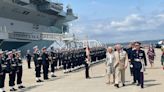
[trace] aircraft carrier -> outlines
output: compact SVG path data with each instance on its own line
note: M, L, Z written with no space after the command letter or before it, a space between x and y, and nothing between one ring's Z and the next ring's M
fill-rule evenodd
M18 49L22 50L26 50L31 48L36 45L38 45L40 49L43 46L50 46L54 41L66 39L68 36L64 34L69 32L69 27L68 22L75 20L78 18L73 12L73 9L69 6L71 5L66 6L66 10L63 4L58 2L55 2L51 0L0 0L0 49L5 50Z

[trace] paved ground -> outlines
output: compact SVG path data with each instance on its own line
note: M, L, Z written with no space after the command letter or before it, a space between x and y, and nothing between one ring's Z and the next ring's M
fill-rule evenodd
M145 73L145 88L143 89L139 89L141 88L134 85L131 85L132 79L132 78L129 73L129 69L126 70L126 85L128 86L117 88L116 88L112 85L107 85L105 82L105 67L104 63L99 64L94 66L90 69L90 72L92 79L85 79L84 76L84 72L83 70L76 72L67 74L63 74L62 71L59 71L55 74L59 77L55 78L53 78L49 80L42 83L36 83L35 81L34 70L34 69L35 68L28 70L25 64L24 71L24 75L23 79L24 85L27 87L23 90L18 91L21 92L163 92L164 88L164 72L161 67L160 64L160 57L161 53L160 50L158 50L156 51L157 55L155 62L155 67L152 69L148 68L150 67L148 66ZM8 83L5 84L8 85Z

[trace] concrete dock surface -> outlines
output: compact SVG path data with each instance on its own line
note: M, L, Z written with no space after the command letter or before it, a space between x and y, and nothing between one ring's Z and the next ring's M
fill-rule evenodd
M34 64L32 67L32 69L27 69L27 65L25 61L24 64L23 79L23 83L26 87L25 89L19 90L17 91L20 92L163 92L164 90L164 70L162 69L160 59L161 55L161 51L160 49L156 49L156 53L155 64L153 68L150 68L150 66L149 61L145 73L145 82L144 89L141 89L140 86L132 85L132 76L130 76L130 72L129 67L126 71L126 85L124 88L120 83L120 88L116 88L113 84L106 84L105 69L105 63L101 63L97 64L90 68L90 73L91 79L85 79L84 70L80 70L70 73L65 74L61 71L57 71L56 73L57 77L53 78L49 77L50 79L41 83L36 83L35 78ZM6 81L6 86L7 92L9 91L8 82L8 76L7 74ZM17 84L16 87L17 89Z

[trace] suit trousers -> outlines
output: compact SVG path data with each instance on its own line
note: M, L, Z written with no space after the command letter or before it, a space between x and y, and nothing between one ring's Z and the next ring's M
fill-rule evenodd
M120 78L121 75L121 81L123 85L125 82L125 69L120 69L118 66L115 70L115 84L119 84Z

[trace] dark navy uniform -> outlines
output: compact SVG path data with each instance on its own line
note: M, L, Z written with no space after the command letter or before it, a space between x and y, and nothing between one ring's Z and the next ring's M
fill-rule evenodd
M20 51L16 52L16 58L15 59L17 63L17 70L16 74L17 78L17 84L19 89L25 88L26 87L22 85L22 79L23 71L22 60L20 56L20 52L18 52Z
M58 61L57 57L57 53L53 52L55 51L53 49L50 53L51 57L51 77L57 77L54 75L55 69L56 66L57 68L57 59Z
M49 61L49 56L47 52L43 51L42 56L41 54L42 59L43 71L43 76L44 80L50 79L48 77ZM44 47L43 50L46 50Z
M132 53L133 49L134 48L128 48L127 50L126 48L127 55L128 53L128 58L130 61L130 70L131 76L133 76L134 70L132 66L134 66L133 62L131 58Z
M4 53L1 53L0 62L0 91L5 92L4 88L5 80L5 72L6 74L5 70L6 66L4 63L5 59L2 55Z
M72 60L71 62L72 53L69 51L67 55L68 55L67 66L67 72L71 72L71 64Z
M35 66L35 70L36 74L35 73L36 79L37 82L42 82L42 80L40 80L41 74L41 69L42 59L39 51L35 52L34 51L34 55L33 58Z
M63 55L62 51L58 51L57 56L58 54L57 58L58 56L59 68L61 68L63 64Z
M27 55L26 55L28 67L30 70L31 66L31 57L32 57L29 51L27 51Z
M65 74L67 71L66 72L67 68L68 57L68 53L69 52L65 51L63 57L63 61L62 61L64 72Z
M10 72L9 73L9 86L11 87L10 91L16 91L15 87L14 89L15 83L16 74L17 68L17 64L16 60L12 57L8 57L6 60L7 68L7 72ZM10 71L8 71L8 70L9 70Z
M6 55L8 55L7 58L1 57L0 58L0 88L2 92L6 92L3 90L2 89L4 88L5 78L7 73L9 73L9 81L10 91L14 91L18 90L14 88L15 84L15 79L16 75L17 65L16 61L13 57L13 53L10 51L11 52L7 52Z
M134 69L134 84L137 80L138 82L137 86L138 85L139 86L140 84L142 89L144 86L144 74L143 76L144 69L144 65L148 65L147 64L145 53L143 50L135 50L133 51L132 52L132 57L131 58L134 63L133 67Z

